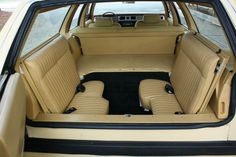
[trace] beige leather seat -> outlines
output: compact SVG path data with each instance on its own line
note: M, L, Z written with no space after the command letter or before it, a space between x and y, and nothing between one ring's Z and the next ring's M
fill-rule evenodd
M171 84L174 90L174 94L168 94L165 89L166 84L170 84L164 81L158 80L145 80L141 81L139 89L139 93L141 102L144 108L152 110L153 114L169 114L180 113L193 114L198 112L201 107L209 89L212 81L214 77L216 66L219 59L218 55L216 54L210 49L203 44L191 34L185 34L182 39L179 52L174 65L172 71L170 78Z
M103 82L99 81L93 81L87 82L83 84L86 89L84 93L80 92L76 94L76 87L80 84L80 80L67 40L62 37L59 37L53 41L36 52L23 61L24 69L26 78L35 94L44 112L53 113L63 113L66 109L74 107L78 110L72 113L87 114L107 114L109 109L108 101L103 98L102 97L104 86Z
M97 17L96 16L95 21L94 23L91 23L87 26L90 28L97 28L102 27L100 28L107 27L111 27L118 28L122 26L118 23L114 23L112 18L110 17Z
M160 16L161 15L157 15L158 14L154 15L144 15L144 20L142 21L137 21L135 25L135 27L145 27L160 26L168 26L168 22L166 20L162 20Z

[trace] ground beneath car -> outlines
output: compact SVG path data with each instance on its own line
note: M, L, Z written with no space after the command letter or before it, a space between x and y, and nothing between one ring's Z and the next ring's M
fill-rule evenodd
M169 81L169 77L168 73L164 72L123 72L105 73L101 72L103 73L92 73L85 76L82 82L84 83L85 82L95 80L99 80L103 82L104 82L105 86L103 97L109 100L110 109L109 110L109 114L119 115L122 114L134 114L138 115L147 114L152 114L151 111L147 112L143 110L143 109L140 105L138 91L140 81L144 80L145 79L158 79L162 80Z

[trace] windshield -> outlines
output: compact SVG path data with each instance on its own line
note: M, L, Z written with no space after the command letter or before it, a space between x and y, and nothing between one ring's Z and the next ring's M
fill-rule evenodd
M112 12L116 14L164 14L165 12L165 10L162 2L151 2L153 1L137 2L137 1L132 3L122 2L115 2L101 3L97 3L95 7L94 14L95 15L101 15L105 13L106 12Z

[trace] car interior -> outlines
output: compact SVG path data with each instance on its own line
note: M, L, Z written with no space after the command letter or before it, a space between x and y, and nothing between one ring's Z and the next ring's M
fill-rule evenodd
M202 35L197 28L196 22L187 8L192 5L182 2L158 1L164 9L162 13L114 12L102 8L102 13L96 15L96 7L98 8L100 3L75 4L70 6L60 28L60 32L24 53L24 45L22 49L22 54L18 59L15 69L20 73L26 90L27 102L27 119L36 122L88 122L111 123L205 123L218 122L227 118L229 114L231 87L231 83L235 70L235 59L230 48L223 48ZM37 12L35 18L48 11L60 9L61 7L42 9ZM31 32L35 31L34 27L35 19L23 44L27 45ZM183 17L186 21L186 25L182 24L179 11L183 12ZM70 29L74 19L77 26ZM207 4L201 4L203 8L210 6Z

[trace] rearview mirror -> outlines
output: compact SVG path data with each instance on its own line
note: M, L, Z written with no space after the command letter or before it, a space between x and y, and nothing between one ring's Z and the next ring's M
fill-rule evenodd
M134 1L124 1L121 3L128 4L134 4L136 2Z

